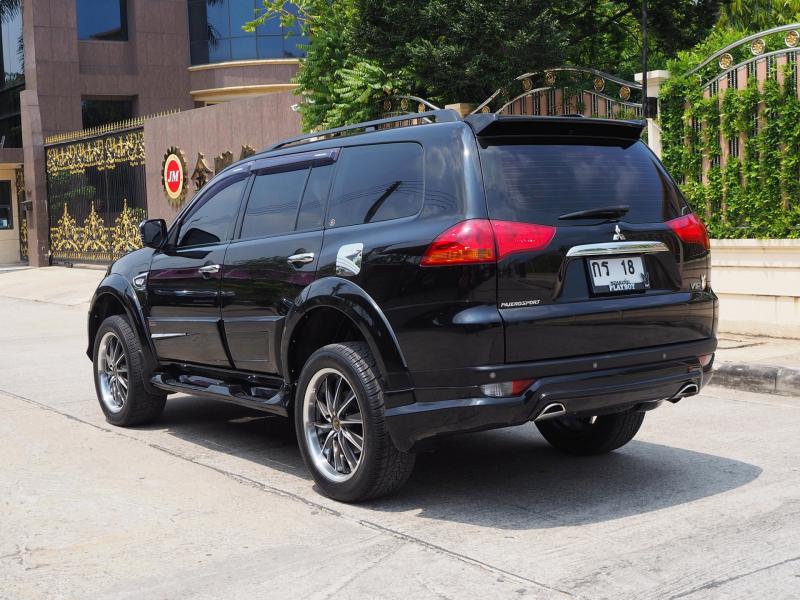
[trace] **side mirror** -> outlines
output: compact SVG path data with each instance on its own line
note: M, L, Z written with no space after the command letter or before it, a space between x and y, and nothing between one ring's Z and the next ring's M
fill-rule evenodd
M167 235L167 227L164 219L151 219L140 222L139 228L141 239L144 246L156 249L160 247L166 239Z

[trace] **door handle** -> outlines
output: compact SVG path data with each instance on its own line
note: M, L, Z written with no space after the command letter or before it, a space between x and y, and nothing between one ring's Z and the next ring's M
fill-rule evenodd
M306 252L290 255L287 259L288 263L296 266L298 264L307 264L313 262L315 259L315 254L312 252Z
M211 264L213 265L208 265L198 268L198 272L205 278L209 278L213 275L219 273L220 269L220 265L216 264Z

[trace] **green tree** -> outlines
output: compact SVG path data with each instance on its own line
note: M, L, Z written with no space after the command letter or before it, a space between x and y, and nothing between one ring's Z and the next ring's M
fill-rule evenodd
M642 0L428 0L421 2L400 2L384 0L297 0L297 16L286 9L284 0L265 0L258 18L245 27L251 29L268 19L279 19L287 26L298 20L311 40L306 58L296 78L299 93L305 98L300 107L305 129L334 126L375 116L380 99L386 94L401 92L419 95L440 104L455 102L479 103L523 73L565 64L593 67L629 78L640 69L641 39L639 20ZM681 49L690 47L704 38L717 19L721 0L652 0L649 19L651 68L660 68Z
M734 28L749 32L757 32L773 27L800 21L800 0L730 0L723 6L718 25L723 28Z
M561 3L556 15L568 32L569 41L567 58L572 64L593 67L624 77L632 78L634 73L641 71L641 58L642 42L640 21L642 0L568 0ZM649 65L651 69L663 68L667 60L681 50L689 48L701 41L712 28L718 17L722 0L650 0L648 10L648 49L650 54Z
M361 54L393 71L406 73L412 89L406 90L441 104L452 102L480 102L497 89L527 71L559 64L563 59L566 42L563 30L555 17L553 0L431 0L421 3L357 0L357 22L355 42Z
M380 99L384 96L408 88L407 72L392 72L379 62L367 59L358 49L354 42L357 21L355 0L295 0L296 12L288 11L284 0L263 0L263 7L256 19L246 24L244 29L251 31L269 19L279 19L284 26L290 27L299 24L304 35L310 37L310 44L305 47L307 55L295 79L298 86L297 92L304 98L299 107L305 130L328 128L365 120L374 116Z

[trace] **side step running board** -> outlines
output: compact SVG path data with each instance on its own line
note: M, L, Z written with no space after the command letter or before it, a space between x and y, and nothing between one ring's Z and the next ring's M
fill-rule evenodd
M250 387L238 384L229 384L219 380L198 376L182 375L175 379L163 373L157 373L151 379L152 385L166 391L183 393L205 397L237 404L243 406L284 416L288 416L286 405L286 393L284 389L272 389L258 386Z

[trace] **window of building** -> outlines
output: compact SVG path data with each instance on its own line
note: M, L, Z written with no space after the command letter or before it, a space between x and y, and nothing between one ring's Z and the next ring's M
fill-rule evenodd
M217 244L228 240L232 234L233 225L238 213L241 199L247 180L246 175L239 176L235 175L215 186L209 189L199 205L185 218L178 233L177 246L182 247Z
M246 32L241 28L245 23L253 19L257 9L263 8L262 0L189 0L188 6L189 16L190 50L192 64L203 64L235 60L303 57L306 53L302 46L308 45L308 39L301 34L299 25L289 28L282 27L277 18L272 18L252 32ZM287 10L296 11L296 6L286 3Z
M127 0L77 0L77 18L78 38L82 40L128 40L127 19Z
M256 176L251 190L242 226L241 238L261 237L294 231L300 198L309 173L308 167L304 169L265 174Z
M82 99L82 123L84 129L125 120L133 117L133 101L130 99L117 99L113 100L105 99Z
M13 229L13 210L11 194L11 186L9 181L0 181L0 230Z
M329 225L337 227L388 220L414 215L421 209L423 196L423 151L421 145L414 143L394 143L344 148L339 161L328 216Z
M0 84L0 147L22 147L19 94L24 88L24 60L21 5L8 9L0 23L0 54L3 67L3 78Z

